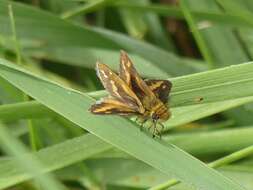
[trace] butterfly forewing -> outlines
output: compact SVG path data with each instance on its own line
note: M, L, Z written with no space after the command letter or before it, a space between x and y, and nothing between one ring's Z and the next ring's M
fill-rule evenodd
M145 80L146 83L152 91L156 96L157 97L165 104L168 102L168 99L170 91L172 87L172 83L170 81L166 80Z
M137 72L127 54L123 51L121 52L120 65L120 77L130 86L134 93L135 93L142 103L146 111L143 117L147 118L148 117L152 118L155 123L158 119L165 121L170 117L170 113L168 107L165 103L169 99L164 95L168 94L170 87L170 83L165 81L161 82L157 80L156 82L149 82L150 86L143 80ZM160 83L165 85L159 87Z
M143 113L144 109L141 102L135 94L119 76L109 69L109 67L104 64L98 62L96 68L97 74L102 83L104 87L109 93L112 97L122 103L123 103L132 109L141 113Z
M140 99L149 99L149 102L153 102L151 101L157 98L156 97L154 93L153 93L145 82L140 76L137 72L127 54L123 51L121 51L120 64L120 76L134 92L138 97Z

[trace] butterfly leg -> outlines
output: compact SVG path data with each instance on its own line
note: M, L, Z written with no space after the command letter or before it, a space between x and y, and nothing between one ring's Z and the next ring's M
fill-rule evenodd
M154 127L153 132L153 137L154 139L157 134L159 135L157 129L157 125L155 124L157 124L156 120L153 120L153 125L152 126Z
M143 131L144 125L145 122L142 122L139 128L140 128L140 131Z
M144 127L144 125L148 119L149 118L138 118L138 116L136 120L139 120L140 124L140 130L142 131Z
M161 126L161 130L157 130L160 138L161 140L162 133L164 129L165 128L163 124L159 122L158 124Z
M157 126L157 121L155 120L153 120L152 124L149 128L149 129L153 126L154 127L153 131L152 135L153 133L153 139L155 136L159 136L160 140L162 137L162 132L164 128L164 125L161 123L160 122L158 123L162 128L160 131Z
M161 123L159 122L160 127L161 125L161 129L159 131L161 134L164 130L165 126Z
M150 131L150 130L154 125L153 121L149 127L148 126L148 131Z

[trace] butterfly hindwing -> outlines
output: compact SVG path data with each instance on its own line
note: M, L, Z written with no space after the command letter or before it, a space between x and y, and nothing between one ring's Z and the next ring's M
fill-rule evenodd
M136 110L135 110L122 102L119 101L111 98L105 98L101 100L96 102L96 103L91 106L90 111L95 114L112 114L127 115L137 113Z
M170 91L172 87L172 83L170 81L166 80L145 80L146 83L149 87L160 100L165 104L168 102L168 99Z
M96 68L97 74L102 83L104 87L109 93L112 97L134 109L140 112L141 113L145 112L141 102L131 88L127 86L127 85L119 76L109 69L109 67L104 64L98 62Z

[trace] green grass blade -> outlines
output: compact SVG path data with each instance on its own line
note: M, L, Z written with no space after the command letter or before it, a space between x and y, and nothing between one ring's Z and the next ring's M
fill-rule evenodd
M252 138L253 132L253 127L248 127L250 128L227 130L221 130L213 132L205 132L190 134L175 135L171 134L167 137L165 137L166 140L195 155L201 156L214 155L229 154L251 145L253 142ZM88 135L84 135L50 147L45 148L32 154L37 157L44 166L41 172L49 172L57 170L61 168L66 167L85 159L93 157L97 158L95 162L97 162L108 163L104 159L104 151L110 151L108 158L112 158L112 146L89 134ZM24 170L17 166L15 159L11 158L0 160L0 178L6 180L0 181L0 188L5 188L11 186L29 179L34 178L34 176L30 175ZM137 166L134 166L132 171L128 164L128 170L137 174L142 171L142 169L148 167L141 163L140 170L136 170ZM157 177L161 175L163 176L160 181L155 180L154 182L160 183L166 180L167 178L164 174L160 174L160 172L156 172ZM118 165L114 162L113 167L122 165ZM96 168L89 166L93 171ZM155 185L148 180L150 185ZM125 158L121 154L119 158ZM113 173L112 177L118 175ZM15 172L11 171L15 168ZM73 175L71 173L67 175ZM224 138L219 138L221 136ZM104 167L103 165L99 167Z
M17 18L16 21L16 27L18 30L18 37L20 41L30 41L39 45L31 46L26 48L22 47L24 49L23 53L27 53L31 56L35 54L38 58L50 58L53 60L60 60L65 63L68 61L73 65L71 59L74 59L76 64L83 67L94 68L96 59L101 59L110 62L109 56L102 52L104 49L123 49L136 54L141 57L143 61L141 63L137 62L135 65L140 68L143 66L151 66L151 64L161 70L168 75L178 76L183 74L196 72L195 68L174 54L168 52L145 42L130 38L122 34L103 29L95 29L78 26L49 13L30 6L24 5L17 3L11 2ZM7 6L10 1L2 0L0 3L0 20L1 26L0 31L0 35L7 37L10 35L9 22L7 15ZM113 68L118 68L118 64L115 63ZM119 57L117 55L114 59L118 61ZM151 70L141 69L145 72ZM39 20L44 22L36 22ZM161 75L162 78L165 75Z
M164 140L173 144L179 147L189 153L199 158L205 158L215 156L226 155L244 148L253 144L253 138L252 140L253 131L253 127L249 126L250 127L241 127L229 129L225 129L209 131L205 131L199 132L199 131L184 133L176 134L170 133L163 137ZM96 157L100 158L129 158L129 156L118 151L114 149L112 149L105 154L101 154Z
M232 100L209 103L199 105L185 106L178 107L170 109L174 116L171 119L164 123L166 129L170 129L180 125L186 124L193 121L215 114L220 112L226 110L248 103L253 101L253 97L248 97L242 98ZM25 102L5 105L0 106L0 116L1 120L10 121L22 119L35 118L52 117L56 114L50 110L43 105L36 101Z
M46 173L72 164L88 158L111 148L109 144L105 143L99 139L92 136L92 135L88 134L83 136L72 139L63 143L52 146L41 150L33 154L33 156L36 156L43 165L39 170L36 170L36 172ZM0 180L0 188L4 188L9 187L29 179L34 178L33 174L28 172L18 165L17 160L12 158L7 159L0 161L0 178L3 180ZM15 169L15 172L12 170Z
M145 15L144 19L145 19L148 26L148 32L147 36L148 38L151 42L159 47L160 47L171 52L177 52L176 49L174 42L171 35L163 28L163 24L160 19L159 16L153 13L144 13ZM148 5L152 2L149 0L142 0L144 1L143 5ZM139 12L141 12L140 10ZM143 15L143 12L142 13Z
M167 180L169 177L160 172L137 160L129 159L122 159L114 158L110 159L106 159L92 159L85 161L88 167L96 173L103 171L102 172L105 176L104 180L108 182L108 184L116 184L124 186L127 186L135 188L142 188L146 189L161 183ZM253 174L249 172L246 172L238 170L225 169L224 167L217 169L221 172L228 177L242 184L247 188L245 189L252 190L252 180ZM77 179L82 178L83 174L78 167L74 167L65 169L56 173L61 179L70 180L74 178ZM170 189L177 190L197 190L196 188L192 188L184 184L180 184ZM129 168L126 170L122 171L124 168ZM123 168L119 172L119 168Z
M246 128L227 129L209 132L198 132L186 134L171 135L165 136L165 140L177 145L177 146L194 155L199 157L211 155L220 155L229 154L251 145L252 145L253 141L251 137L253 132L253 127L244 127Z
M125 9L118 9L122 22L124 25L129 35L135 38L140 39L144 39L146 34L148 30L148 27L144 19L144 15L141 12L133 11ZM137 4L143 4L144 2L145 1L141 0L137 2L135 3ZM127 2L134 2L131 0L127 0Z
M181 0L180 3L180 7L185 17L186 21L187 22L190 29L195 39L200 51L202 55L209 65L210 68L213 68L214 65L214 61L211 55L204 39L202 35L198 29L194 18L192 14L190 13L188 5L185 0Z
M173 114L173 117L169 120L164 123L165 127L165 129L170 129L174 127L188 123L208 116L230 109L241 105L249 103L253 101L253 97L245 97L247 98L242 98L224 101L202 104L200 105L184 106L173 108L171 110ZM1 116L1 111L0 114Z
M214 168L215 168L230 164L231 163L237 161L250 155L253 154L253 145L250 146L238 151L226 156L212 162L207 165L211 167ZM152 190L164 190L173 186L180 183L181 182L175 179L171 179L173 180L168 180L168 181L158 185L151 188L149 189Z
M9 104L1 105L0 108L0 116L1 120L8 121L10 121L22 119L35 118L52 117L56 114L50 110L36 101L27 101L29 102L25 102Z
M81 127L96 135L100 138L124 151L163 172L172 175L185 183L190 184L198 188L204 188L207 190L221 190L223 189L240 190L244 188L215 171L209 168L204 164L171 144L166 144L143 133L139 132L139 129L135 127L132 122L120 117L110 116L101 117L95 116L89 113L88 109L93 102L88 96L79 93L70 89L66 89L58 85L29 74L25 71L1 59L0 64L0 75L11 83L59 114Z
M96 10L104 7L108 1L109 0L98 0L94 1L90 3L86 4L83 6L79 6L75 8L72 10L67 11L62 14L61 17L64 19L68 19L75 16L86 13L86 14L92 12L94 12Z
M173 84L170 101L170 106L174 107L198 104L228 100L243 97L252 96L253 92L253 74L252 76L253 69L253 65L250 61L250 63L246 63L222 68L205 72L198 73L170 79ZM106 96L106 92L104 91L90 92L89 95L95 98Z
M244 47L246 44L240 40L234 31L234 28L221 26L215 26L210 23L210 27L205 28L200 31L203 36L210 51L214 60L214 66L217 67L225 66L229 65L242 63L250 60ZM251 117L252 113L249 109L246 109L242 107L224 113L224 115L235 120L237 124L242 125L248 125L253 122L253 118ZM196 10L203 11L203 10L215 12L223 12L215 1L192 0L188 0L190 6L192 10ZM237 49L237 51L231 51L231 49ZM196 19L202 19L200 16L199 18Z
M236 35L235 34L233 28L229 27L219 26L215 26L211 23L210 27L205 28L201 30L200 31L204 38L213 57L215 62L214 63L216 67L232 65L233 64L238 64L240 63L249 61L247 54L244 50L240 41ZM222 12L219 7L215 1L206 1L198 0L196 1L192 0L188 0L191 10L203 10L222 13ZM235 52L231 52L231 48L235 49L239 50ZM201 19L201 17L196 17L195 16L196 20Z
M253 23L253 22L250 18L252 17L252 13L248 10L243 8L244 7L240 5L241 3L234 1L230 1L226 0L222 1L220 0L216 0L216 2L217 2L226 10L233 13L235 15L236 15L249 23L251 23L251 27ZM243 6L243 3L242 4Z
M27 151L23 144L21 143L9 134L8 130L1 124L0 125L0 139L1 143L0 145L2 149L3 150L8 153L14 155L17 160L17 165L32 175L36 177L42 188L52 190L65 190L66 188L62 185L50 175L46 174L47 175L43 175L39 172L42 167L43 169L43 165L41 165L41 163L36 160L36 158L28 154L27 153L26 155ZM5 181L6 179L1 178L0 182L1 181Z
M17 36L16 28L15 17L13 11L12 6L10 3L8 6L8 10L11 26L13 38L15 44L16 62L17 64L21 65L23 64L21 55L21 51L19 42ZM30 146L31 146L33 150L37 150L37 142L40 140L37 138L36 129L34 128L33 121L31 120L27 120L27 126L29 130L29 136ZM29 97L25 94L23 94L23 100L25 101L29 101Z
M248 21L240 17L240 16L229 13L220 13L213 11L199 11L193 10L195 11L191 11L191 13L194 17L199 18L201 19L199 20L207 20L212 22L215 24L220 24L230 26L234 26L251 27L251 21ZM113 4L109 5L111 6L116 7L121 7L126 9L142 11L143 12L152 12L162 16L168 17L172 17L180 19L181 19L185 18L182 12L179 7L175 6L170 6L166 5L166 6L158 4L159 3L148 5L139 5L131 3L122 2L118 2Z
M253 88L252 84L253 78L252 72L253 70L253 66L252 62L247 64L242 64L234 66L227 67L206 72L199 73L191 75L175 78L171 81L173 82L175 81L174 87L171 99L172 103L172 106L177 105L177 106L182 105L196 104L200 102L197 100L201 97L203 99L202 103L207 102L219 101L243 97L239 94L245 94L242 96L251 96L253 92ZM187 83L189 85L184 85Z

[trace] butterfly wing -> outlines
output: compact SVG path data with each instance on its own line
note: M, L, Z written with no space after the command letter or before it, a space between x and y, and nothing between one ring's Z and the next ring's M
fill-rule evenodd
M97 74L102 83L104 87L109 93L112 97L119 101L123 103L132 109L139 112L139 113L143 113L144 109L141 102L134 92L127 85L119 76L112 71L111 71L109 67L104 64L100 63L97 63L96 68Z
M138 113L138 112L122 102L119 101L115 99L109 98L105 98L103 99L98 101L93 105L91 106L90 111L95 114L112 114L125 115L134 114Z
M157 97L165 104L168 102L168 99L170 91L172 87L172 83L170 81L166 80L145 80L146 83L149 87L154 93L156 96Z
M157 99L155 95L145 82L140 76L137 72L128 56L126 52L122 51L121 50L120 63L120 70L119 75L121 79L127 83L127 84L134 92L138 97L140 99L149 99L148 103L149 102L153 102L151 101Z

